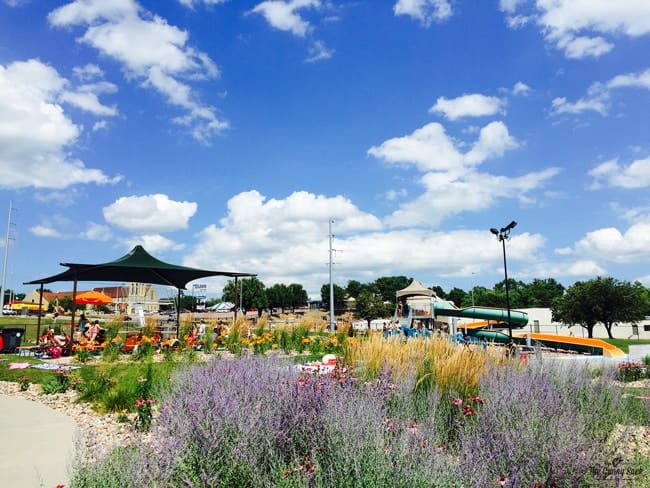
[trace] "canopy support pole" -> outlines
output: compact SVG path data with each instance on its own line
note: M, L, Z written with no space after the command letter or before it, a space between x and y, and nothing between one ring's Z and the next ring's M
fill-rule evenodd
M42 282L40 286L39 301L39 305L37 323L37 328L36 339L37 345L40 338L41 322L41 317L43 298L44 285Z
M239 301L238 288L238 278L236 275L234 278L234 300L235 304L234 313L233 324L236 322L237 318L238 309L240 305Z
M176 318L176 338L179 339L180 321L180 317L181 297L181 290L182 289L178 288L178 294L176 312L177 317Z
M75 318L76 306L77 284L77 279L75 278L73 287L72 308L71 318L70 331L70 337L74 339L74 328Z

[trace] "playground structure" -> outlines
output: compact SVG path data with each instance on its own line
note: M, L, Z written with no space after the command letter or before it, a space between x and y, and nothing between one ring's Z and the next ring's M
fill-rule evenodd
M464 331L469 337L493 343L507 344L510 340L509 335L501 331L508 328L508 316L510 316L510 328L520 330L528 325L528 314L522 311L505 309L475 306L459 308L451 301L441 299L431 290L414 280L408 287L398 291L396 295L398 303L394 318L402 330L412 330L422 328L432 331L436 329L445 328L454 334L458 331ZM530 347L533 343L555 349L615 358L626 356L622 350L600 339L585 338L528 332L513 333L513 342ZM475 321L458 324L458 319L472 319Z

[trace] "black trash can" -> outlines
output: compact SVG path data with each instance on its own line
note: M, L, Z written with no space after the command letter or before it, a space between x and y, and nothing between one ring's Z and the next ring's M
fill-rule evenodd
M16 353L17 348L21 346L21 342L25 332L25 328L4 328L1 330L3 342L3 348L1 352L4 353L11 354Z

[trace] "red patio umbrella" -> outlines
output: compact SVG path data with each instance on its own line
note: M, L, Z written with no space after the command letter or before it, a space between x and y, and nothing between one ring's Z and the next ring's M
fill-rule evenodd
M75 302L77 304L100 305L104 305L112 303L113 299L107 295L100 292L94 291L88 291L76 295Z

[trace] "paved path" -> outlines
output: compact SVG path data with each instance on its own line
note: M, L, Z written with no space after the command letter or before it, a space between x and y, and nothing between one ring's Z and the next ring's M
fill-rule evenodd
M71 418L36 402L0 394L0 484L5 488L54 488L58 485L68 486L70 475L70 465L74 452L74 443L78 433L78 428Z

